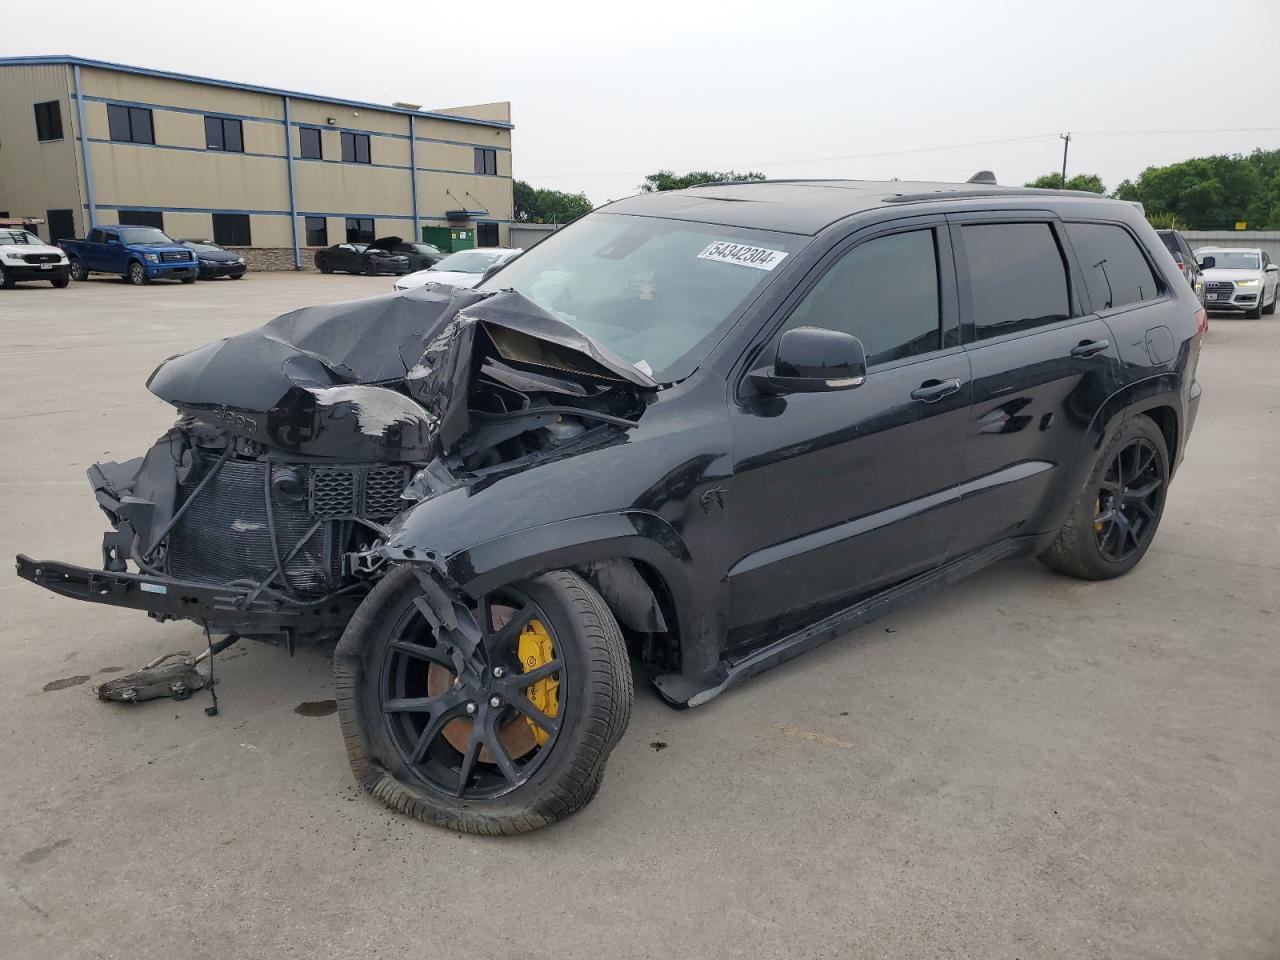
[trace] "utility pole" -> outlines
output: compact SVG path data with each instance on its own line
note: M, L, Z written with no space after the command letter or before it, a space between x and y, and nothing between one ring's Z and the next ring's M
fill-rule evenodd
M1059 134L1064 143L1061 180L1061 188L1065 190L1066 186L1067 158L1069 145L1071 138L1071 133Z

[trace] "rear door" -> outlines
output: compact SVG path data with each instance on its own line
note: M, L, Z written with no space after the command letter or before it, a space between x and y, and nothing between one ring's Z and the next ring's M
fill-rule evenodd
M862 386L841 392L763 396L740 384L731 413L734 473L729 499L734 511L734 561L729 572L729 644L738 649L795 629L872 592L943 562L957 506L969 396L969 360L960 346L954 275L945 220L938 216L882 225L846 239L811 273L784 305L760 357L771 356L783 331L803 325L839 330L861 337L868 355L868 373Z
M1007 538L1038 533L1064 476L1087 446L1087 432L1094 415L1121 380L1119 353L1106 323L1091 311L1074 277L1073 260L1062 224L1051 213L954 214L948 217L956 256L964 347L972 364L973 398L964 459L963 504L955 531L955 553L966 553Z

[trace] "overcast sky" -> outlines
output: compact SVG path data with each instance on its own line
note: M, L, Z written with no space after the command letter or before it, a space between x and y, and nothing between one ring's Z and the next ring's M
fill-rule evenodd
M536 185L584 192L597 203L634 193L644 174L662 168L759 170L770 176L963 180L979 168L993 169L1002 183L1018 183L1061 167L1061 132L1072 131L1067 173L1098 172L1109 189L1146 167L1199 155L1280 147L1280 0L1052 2L844 2L566 2L364 2L360 0L195 4L149 10L75 1L40 7L40 15L4 18L0 56L63 53L358 100L448 106L505 99L513 102L515 175Z

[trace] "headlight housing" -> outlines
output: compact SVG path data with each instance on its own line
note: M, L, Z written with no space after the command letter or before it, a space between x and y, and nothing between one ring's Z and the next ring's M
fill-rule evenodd
M1246 280L1237 280L1235 284L1239 287L1254 287L1258 285L1259 281L1256 279L1250 279Z
M236 263L242 265L246 263L245 258L243 257L238 257L236 261Z
M148 253L143 256L148 262L157 263L159 262L159 255L150 253Z

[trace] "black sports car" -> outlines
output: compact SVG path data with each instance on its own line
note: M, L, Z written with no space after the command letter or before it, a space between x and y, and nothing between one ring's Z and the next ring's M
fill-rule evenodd
M315 267L325 274L340 271L375 276L381 274L404 274L413 269L409 254L401 252L400 248L410 246L399 237L385 237L367 244L352 242L337 244L315 253Z
M237 280L242 278L247 269L244 257L232 251L226 250L213 241L202 239L185 239L178 241L194 251L199 262L199 279L206 280L227 277Z

